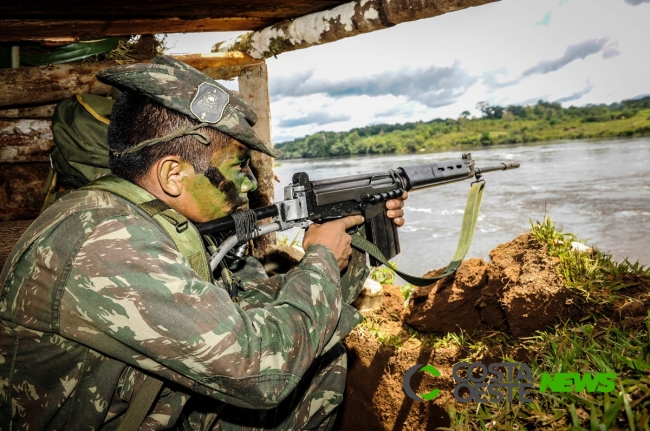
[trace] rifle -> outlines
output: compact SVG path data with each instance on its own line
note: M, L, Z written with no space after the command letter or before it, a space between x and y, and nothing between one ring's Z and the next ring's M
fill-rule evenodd
M217 249L210 259L210 267L214 271L226 254L239 243L241 247L234 255L241 257L245 251L245 241L273 232L286 230L295 227L307 227L310 221L320 223L350 215L363 215L365 219L365 234L368 241L376 246L383 256L371 256L371 265L376 266L392 258L401 251L397 229L391 218L387 218L384 201L401 197L404 191L418 190L475 178L472 184L483 183L482 174L494 171L518 168L521 164L515 161L482 168L476 167L470 153L465 153L462 159L397 168L393 170L312 181L306 172L294 173L291 184L284 188L284 200L262 208L238 212L222 218L195 225L201 235L234 232ZM256 219L273 218L271 223L259 226Z

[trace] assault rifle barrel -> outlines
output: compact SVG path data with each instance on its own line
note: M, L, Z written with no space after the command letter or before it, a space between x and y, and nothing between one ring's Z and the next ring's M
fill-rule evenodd
M476 168L476 173L480 175L480 174L488 172L496 171L501 170L506 170L518 168L520 167L520 162L516 161L512 161L514 162L501 163L498 165L481 168Z

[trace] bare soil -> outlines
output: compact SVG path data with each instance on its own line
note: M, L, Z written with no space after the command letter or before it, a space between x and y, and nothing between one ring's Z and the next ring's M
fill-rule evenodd
M470 259L464 262L455 274L426 287L418 288L412 293L408 308L404 308L404 299L398 287L386 286L382 306L373 318L384 336L393 337L389 343L381 342L367 325L358 326L344 341L348 349L348 376L344 401L337 419L337 430L431 430L452 425L446 408L451 405L460 411L467 406L457 402L452 395L455 384L451 376L453 365L471 356L452 342L437 348L412 336L411 327L420 331L441 334L466 332L475 340L502 332L516 338L530 336L537 330L544 330L568 319L578 320L584 316L586 309L577 295L564 286L557 272L559 260L548 256L546 248L527 233L492 250L489 263L481 259ZM624 298L611 306L607 316L598 321L599 326L641 324L650 307L650 286L642 284L628 289ZM438 387L440 395L432 401L418 402L407 396L402 388L405 371L417 364L432 364L441 372L440 378L424 373L415 373L410 382L411 388L419 395ZM485 363L500 362L506 355L516 361L529 362L531 354L515 342L501 347L499 352L491 351L492 357L474 356L472 360ZM443 270L429 271L428 276L439 275Z

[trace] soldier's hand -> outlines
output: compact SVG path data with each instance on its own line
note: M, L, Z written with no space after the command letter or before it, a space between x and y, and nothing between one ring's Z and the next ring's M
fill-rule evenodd
M351 237L345 230L364 223L364 218L359 215L354 216L350 216L322 224L312 223L306 231L303 240L303 249L307 249L312 244L320 244L326 246L333 254L337 261L338 266L341 271L347 267L351 252Z
M403 205L404 207L404 202L408 197L408 192L405 191L400 198L386 201L387 215L388 217L393 219L394 222L398 227L403 225L405 223Z

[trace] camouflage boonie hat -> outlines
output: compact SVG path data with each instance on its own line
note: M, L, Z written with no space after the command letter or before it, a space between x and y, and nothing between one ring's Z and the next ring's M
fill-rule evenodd
M121 90L129 90L143 95L168 108L179 112L201 123L202 125L187 129L182 129L164 137L142 143L123 152L133 152L141 147L168 141L178 136L193 135L202 142L205 136L196 130L202 127L211 127L237 140L249 148L262 152L272 157L279 157L282 153L269 146L257 136L252 127L257 122L257 116L253 109L232 92L211 78L188 65L169 56L159 56L147 64L142 63L116 66L99 71L96 75L99 81L113 86Z

